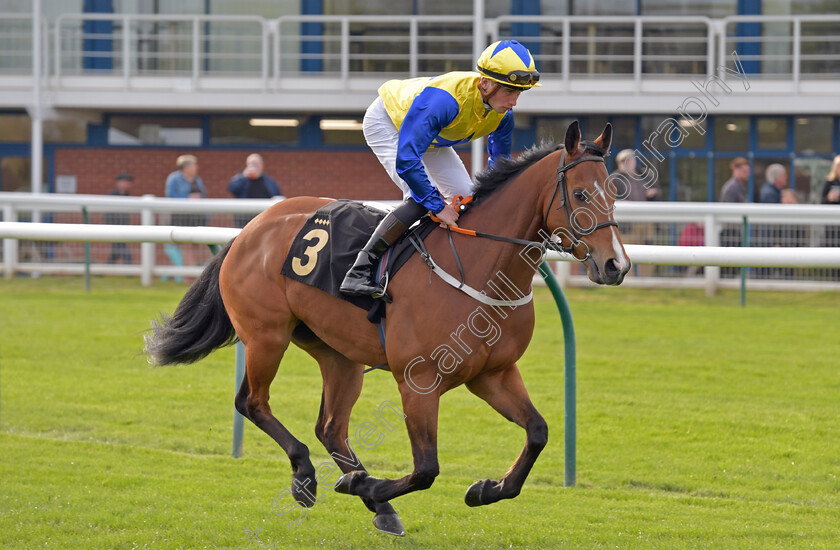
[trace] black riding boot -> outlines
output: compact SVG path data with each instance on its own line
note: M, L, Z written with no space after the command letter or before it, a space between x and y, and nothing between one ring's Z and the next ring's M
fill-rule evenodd
M376 228L368 242L358 254L354 264L347 273L340 287L341 292L352 295L368 295L390 301L390 297L385 292L385 288L377 281L373 281L372 271L378 261L389 247L401 237L408 227L423 216L426 209L411 199L387 215Z

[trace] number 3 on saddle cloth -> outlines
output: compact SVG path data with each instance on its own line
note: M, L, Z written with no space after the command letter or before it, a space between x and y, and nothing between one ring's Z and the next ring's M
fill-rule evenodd
M365 205L359 202L347 200L336 200L322 207L308 219L294 240L281 271L284 276L317 288L368 311L368 320L377 324L384 315L384 302L368 296L352 296L341 293L339 289L344 276L353 264L359 251L367 242L386 212ZM376 272L377 281L387 276L391 278L416 250L407 237L413 233L424 239L438 224L426 217L392 246L381 259Z

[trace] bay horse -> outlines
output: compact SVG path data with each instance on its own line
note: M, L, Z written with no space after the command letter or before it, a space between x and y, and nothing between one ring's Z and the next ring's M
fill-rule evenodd
M235 398L235 408L278 443L288 455L292 469L292 495L302 506L314 505L317 481L307 446L286 429L269 407L269 389L290 342L300 347L318 362L323 380L322 400L314 434L333 457L355 457L335 462L344 474L334 484L335 491L359 496L375 515L373 523L381 531L404 536L403 525L389 500L431 486L439 472L437 452L438 406L442 394L462 384L509 420L526 429L526 445L510 469L498 480L480 480L468 488L464 501L472 507L516 497L547 440L547 424L531 402L516 363L528 346L535 324L533 301L512 308L497 304L488 311L471 297L431 275L422 255L414 254L387 286L394 302L387 304L383 342L376 325L366 321L364 310L325 292L279 274L293 240L308 218L331 199L298 197L275 204L255 218L209 264L187 292L171 317L163 316L146 336L146 353L155 364L192 363L239 338L245 346L246 374ZM501 241L456 235L436 227L425 240L425 247L440 267L450 273L463 268L467 284L480 285L486 296L504 297L490 282L495 275L503 275L521 297L529 294L536 265L523 259L521 242L542 243L548 237L585 264L590 280L600 284L619 285L630 267L612 212L614 200L603 159L611 144L612 128L609 124L594 142L583 141L576 120L567 128L563 147L534 148L515 159L504 159L477 179L473 206L459 217L459 226L501 236ZM397 382L413 456L413 472L397 480L371 477L353 452L348 439L349 417L362 388L365 365L384 365ZM455 261L451 241L459 246L460 261ZM317 249L308 260L317 262Z

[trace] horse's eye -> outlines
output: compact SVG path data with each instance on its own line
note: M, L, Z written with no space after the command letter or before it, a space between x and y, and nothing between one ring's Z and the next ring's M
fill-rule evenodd
M579 201L586 201L587 196L585 192L585 191L579 189L573 191L573 197Z

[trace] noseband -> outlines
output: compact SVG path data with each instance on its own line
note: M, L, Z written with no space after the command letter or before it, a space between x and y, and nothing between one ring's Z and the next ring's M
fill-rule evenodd
M566 150L564 149L561 154L560 165L557 170L557 178L554 190L544 216L544 223L548 230L547 222L551 207L557 195L558 189L561 189L560 204L556 209L564 208L568 229L572 233L573 239L569 247L564 246L560 243L559 250L573 255L576 244L583 244L586 248L586 254L578 261L585 261L591 257L591 251L588 244L581 240L582 237L604 227L619 226L614 220L608 220L597 224L590 230L585 233L579 232L572 218L573 213L568 194L565 172L577 165L588 161L605 163L603 156L590 155L584 156L565 165ZM585 150L590 149L605 154L605 150L594 143L586 141L580 141ZM551 246L550 240L546 245Z

